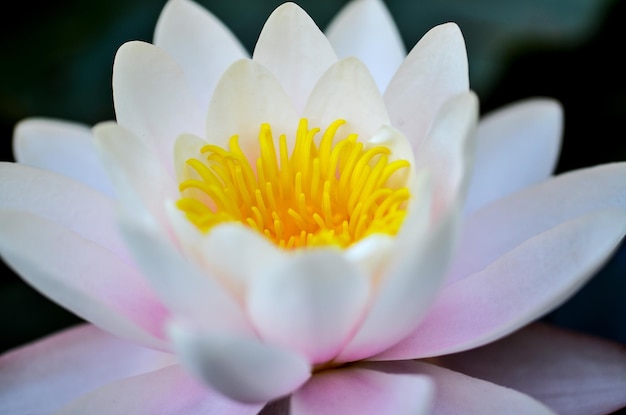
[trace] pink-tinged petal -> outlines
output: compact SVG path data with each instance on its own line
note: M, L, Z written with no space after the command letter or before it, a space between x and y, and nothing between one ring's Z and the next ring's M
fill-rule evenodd
M286 396L309 379L311 367L303 357L285 349L262 343L258 339L236 337L222 334L194 331L175 323L170 326L170 333L176 349L183 362L190 371L217 391L230 398L240 402L253 403L263 403Z
M475 143L475 130L478 119L478 100L475 94L471 91L456 96L445 103L437 114L432 127L422 145L415 154L415 163L418 170L424 168L432 175L434 187L432 213L435 221L446 214L450 208L454 208L458 202L464 198L469 184L470 172L472 167Z
M485 268L489 264L524 241L531 237L571 219L600 209L614 207L626 209L625 185L626 181L626 163L613 163L579 170L563 174L499 200L481 209L466 219L455 259L448 277L448 284Z
M233 402L210 390L187 374L179 365L172 365L161 369L117 381L101 387L92 392L82 396L60 410L58 415L99 415L122 414L145 415L200 415L213 414L236 415L256 415L263 405L249 405Z
M180 197L177 185L170 174L164 170L154 150L129 130L113 122L105 122L96 125L93 129L93 133L96 139L96 144L104 165L115 187L119 202L128 208L146 210L156 218L165 230L168 226L164 200L175 200Z
M358 133L363 140L374 135L382 126L391 124L381 95L372 77L365 65L356 58L346 58L333 65L319 80L311 94L304 110L304 116L309 118L311 126L324 128L339 118L348 121L341 129L347 133Z
M16 210L29 212L65 227L86 239L100 245L125 260L130 260L126 249L115 228L115 210L113 200L93 189L66 177L60 175L21 164L2 162L0 168L0 209L7 210Z
M132 41L122 45L117 52L113 67L113 95L117 122L134 133L156 152L167 172L173 175L173 150L176 137L183 133L192 133L200 136L204 131L204 119L202 111L193 96L183 71L173 59L160 48L144 42Z
M384 91L398 68L406 56L406 51L401 37L389 12L382 0L357 0L348 3L334 18L325 31L330 42L340 58L354 56L364 62L372 74L380 91Z
M435 397L431 415L516 415L557 415L553 411L531 397L517 391L440 367L420 362L405 362L413 367L413 371L430 377L435 385Z
M68 229L26 212L10 211L0 211L0 251L4 260L30 284L43 294L85 319L112 333L150 347L166 349L162 333L162 326L167 312L137 270L104 248L85 239Z
M291 100L275 76L260 64L251 60L240 60L235 63L224 73L217 86L209 107L206 125L206 141L226 148L232 135L239 135L239 145L246 156L250 160L256 160L259 154L259 148L258 137L261 124L269 123L275 138L284 133L289 137L293 136L296 130L299 116L293 108Z
M162 368L174 362L173 355L141 347L112 336L90 325L79 325L8 352L0 357L0 414L49 414L71 400L81 395L112 381Z
M451 369L526 393L550 407L560 414L577 415L601 415L610 413L626 406L626 348L619 344L543 324L536 323L499 341L474 350L437 358L436 363Z
M248 54L236 38L226 27L223 23L201 6L191 0L170 0L165 5L157 22L154 38L154 44L163 49L175 59L183 69L188 80L190 87L202 110L206 110L215 87L222 73L236 60L248 57Z
M337 59L336 55L329 42L307 13L294 3L285 3L275 9L266 22L259 36L253 55L253 59L266 67L278 78L290 97L295 107L299 112L303 109L307 99L318 79Z
M291 415L323 415L346 414L373 415L387 414L400 415L428 415L434 393L433 383L425 376L405 371L394 373L395 366L400 366L392 362L382 365L363 365L320 372L316 374L300 389L291 397Z
M52 119L38 118L29 118L18 123L15 127L13 141L16 160L21 163L58 173L78 181L110 197L114 197L114 192L106 174L99 161L93 143L93 138L90 128L81 124Z
M138 212L132 212L123 210L120 215L120 227L130 249L144 273L173 314L196 326L204 328L239 333L250 333L251 330L243 311L228 294L215 278L201 270L181 254L168 236L151 218Z
M468 91L469 85L467 56L464 42L460 29L453 22L434 27L415 45L392 79L383 96L393 125L401 130L409 139L417 153L419 153L427 132L430 128L435 116L445 102L454 96Z
M345 258L340 251L316 249L295 254L278 263L261 270L255 279L250 282L247 305L250 317L260 336L266 341L294 350L306 356L314 363L324 362L333 358L354 332L357 324L363 316L370 292L370 280Z
M375 357L376 360L390 360L436 356L466 350L486 344L510 333L558 306L581 287L606 260L618 245L626 230L626 212L616 210L607 210L586 215L553 228L526 241L494 262L484 270L446 287L420 326L406 339L390 349Z
M482 119L477 129L476 151L474 169L465 207L465 213L470 214L493 201L546 179L552 174L556 164L560 145L563 120L562 108L558 102L551 99L528 99L508 106L489 114Z
M453 242L457 233L457 222L458 210L438 223L434 229L428 229L429 213L428 189L422 194L412 189L413 203L418 204L418 208L412 208L391 250L391 266L381 271L382 275L377 283L376 295L373 299L366 317L356 334L335 360L339 362L359 360L377 354L397 343L414 330L434 300L435 294L444 281L446 267L452 254Z

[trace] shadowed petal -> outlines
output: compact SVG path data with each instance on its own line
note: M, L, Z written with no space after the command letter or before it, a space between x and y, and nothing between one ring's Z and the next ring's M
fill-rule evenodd
M91 325L79 325L11 351L0 356L0 414L48 414L57 409L62 405L93 389L112 381L158 369L174 362L175 356L141 347L112 336Z
M615 343L543 324L534 324L499 341L477 349L436 359L436 363L457 371L515 389L532 396L552 408L560 414L577 415L602 415L618 410L626 405L626 347Z

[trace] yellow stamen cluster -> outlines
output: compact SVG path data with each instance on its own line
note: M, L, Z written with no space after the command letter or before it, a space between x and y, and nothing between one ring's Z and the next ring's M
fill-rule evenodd
M320 128L309 129L307 119L301 119L297 132L294 147L290 155L285 134L279 137L277 150L270 126L266 124L261 125L259 135L260 154L253 167L239 146L237 134L230 138L228 150L211 144L201 148L200 159L192 158L186 161L188 176L179 185L182 197L176 204L198 228L205 232L223 222L239 222L259 232L282 248L289 249L307 246L334 245L346 247L373 233L396 234L405 216L407 202L410 196L407 187L393 188L388 186L389 179L396 171L411 166L407 160L389 161L390 150L383 146L364 147L355 133L333 143L337 130L346 121L337 119L324 131L318 145L315 140Z

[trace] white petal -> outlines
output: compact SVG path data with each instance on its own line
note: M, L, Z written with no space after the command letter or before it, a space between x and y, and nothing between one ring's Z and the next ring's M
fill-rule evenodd
M189 330L180 325L172 324L170 333L183 362L189 370L217 391L232 399L242 402L255 403L265 402L285 396L303 384L310 376L310 367L304 358L290 351L262 343L255 339L241 338L219 334L198 333Z
M0 222L2 230L0 234L0 250L5 261L29 283L45 295L85 319L119 336L150 347L166 349L162 336L162 325L167 313L137 270L103 248L58 225L26 212L0 211Z
M419 153L424 138L441 106L453 96L468 91L469 85L467 56L463 39L459 27L452 23L448 23L436 27L427 32L411 51L392 79L384 95L392 124L407 136L415 151Z
M199 252L199 260L204 261L204 266L219 275L230 283L239 300L243 302L250 282L257 278L263 270L285 259L287 253L273 244L264 236L253 230L238 223L226 223L213 227L211 231L197 242L196 248Z
M208 389L191 377L178 365L172 365L165 368L113 382L82 396L61 409L58 415L99 415L122 414L145 415L197 415L216 414L239 415L257 415L262 405L246 405L233 402Z
M242 310L212 276L202 272L197 266L182 255L164 232L148 217L140 215L136 212L122 211L120 218L121 229L138 263L157 291L174 314L187 320L190 324L209 329L217 329L240 333L250 333L250 328Z
M307 99L315 83L320 77L337 59L333 49L327 39L306 12L294 3L285 3L277 8L270 16L266 22L260 35L253 54L253 59L266 67L278 78L290 97L295 107L299 112L303 109Z
M448 277L450 283L481 270L496 259L529 238L568 220L596 210L611 207L626 208L625 184L626 180L626 163L613 163L566 173L518 192L508 197L501 199L478 211L465 221L457 255Z
M198 101L201 110L205 111L208 107L209 101L221 74L236 60L248 57L248 54L233 34L213 15L195 2L188 0L169 0L162 11L156 26L154 38L154 44L163 49L175 59L183 69L188 80L192 92Z
M421 147L417 150L415 164L417 169L426 169L432 177L434 182L433 207L433 216L435 220L444 215L452 207L464 199L467 187L469 183L471 167L473 160L475 138L474 133L478 118L478 99L472 91L459 95L445 103L437 114L433 125Z
M90 325L79 325L11 351L0 356L0 414L48 414L57 409L62 405L93 389L112 381L158 369L174 362L173 355L137 346L110 335Z
M81 124L52 119L38 118L29 118L18 123L15 128L13 140L15 156L18 162L65 175L107 195L113 198L114 192L106 174L100 163L93 144L93 137L89 127Z
M429 415L434 393L434 384L425 376L414 373L393 373L395 361L384 366L362 365L320 372L312 377L302 388L295 392L291 399L291 415L322 415L345 414L374 415L388 414L399 415Z
M501 338L555 308L577 291L604 263L615 249L626 232L626 212L619 210L606 210L586 215L565 223L528 240L495 261L484 270L446 287L420 326L409 337L374 359L381 360L409 359L443 355L471 349Z
M204 117L196 101L192 95L183 71L169 55L159 48L144 42L135 41L122 44L116 55L113 68L113 95L117 122L134 133L149 146L154 148L166 171L173 175L173 150L176 137L183 133L193 133L200 136L204 132L203 123Z
M114 225L115 221L114 202L103 194L66 177L20 164L1 162L0 167L0 209L7 210L16 210L29 212L65 227L86 239L100 245L125 260L130 260L129 255Z
M382 0L356 0L348 3L333 19L325 31L329 40L340 58L354 56L363 61L372 74L380 91L384 91L406 55L406 50L397 28L389 12Z
M470 214L493 201L546 179L551 175L556 165L561 139L563 116L560 104L552 99L530 99L507 106L485 116L481 121L477 130L476 151L473 173L465 207L465 215Z
M341 251L321 250L302 251L271 267L266 267L251 283L249 290L248 306L250 318L263 339L267 341L296 351L310 358L313 363L325 362L333 358L356 329L356 325L363 315L370 290L368 279L343 257Z
M260 153L258 140L259 130L262 123L269 123L276 139L280 134L285 134L289 137L295 133L299 116L295 111L289 97L274 75L261 65L251 60L240 60L233 64L224 74L217 86L209 107L206 126L206 134L207 142L226 148L230 136L239 135L239 144L242 150L249 160L255 160Z
M367 69L360 61L354 58L347 58L336 63L326 72L316 85L306 105L304 116L309 118L310 126L324 128L339 118L348 121L341 129L349 133L357 133L364 139L374 135L381 126L390 124L385 105L374 81Z
M129 130L113 122L105 122L96 125L93 129L97 147L105 166L116 189L119 201L128 209L146 210L157 219L162 226L167 229L167 219L164 210L164 200L180 198L177 186L171 176L163 168L154 150Z
M385 269L376 289L376 295L373 299L367 316L356 334L336 360L341 361L353 361L369 357L392 346L412 332L426 313L434 300L435 294L441 287L444 281L445 271L453 251L454 241L458 232L458 209L444 218L432 229L427 229L422 222L429 220L427 199L426 206L406 218L393 250L391 264ZM420 198L421 194L415 194L415 198Z

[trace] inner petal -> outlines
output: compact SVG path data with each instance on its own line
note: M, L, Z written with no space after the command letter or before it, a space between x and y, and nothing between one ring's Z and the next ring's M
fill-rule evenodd
M379 233L395 235L403 222L410 193L407 187L399 186L390 178L411 167L408 160L390 160L391 151L388 147L360 142L357 134L352 133L342 138L337 138L337 131L345 121L340 119L330 124L322 134L320 128L309 128L307 119L303 118L300 122L293 141L283 134L275 141L270 124L261 124L258 135L259 155L254 161L248 160L239 146L239 138L236 134L230 138L228 148L207 144L201 148L197 157L186 160L179 186L181 197L176 204L194 225L204 232L223 222L239 222L259 232L281 248L290 249L312 246L336 246L344 248L372 234ZM293 142L293 149L289 148L288 142Z

